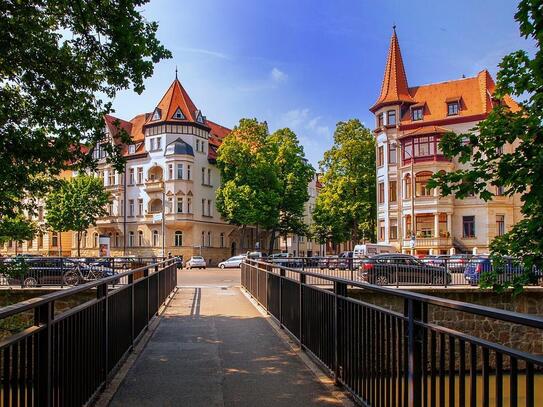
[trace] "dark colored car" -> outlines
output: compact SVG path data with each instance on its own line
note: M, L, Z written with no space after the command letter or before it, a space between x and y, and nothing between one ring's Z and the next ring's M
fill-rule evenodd
M495 261L488 256L478 256L472 258L465 268L464 273L465 279L472 285L478 285L482 273L487 272L496 271L498 275L498 282L501 283L511 281L525 272L524 267L521 262L510 257L505 257L499 261ZM528 275L528 282L531 284L536 284L541 277L541 272L535 269Z
M31 257L25 258L19 257L7 263L4 263L2 272L7 279L10 285L22 285L26 287L31 287L39 285L59 285L64 284L64 277L66 272L71 270L75 267L75 263L61 258L37 258Z
M361 266L359 271L359 275L362 280L372 284L383 285L397 284L402 285L443 285L448 284L452 281L451 274L443 267L430 265L423 262L419 259L410 255L404 254L381 254L365 259L361 259Z
M356 269L360 265L361 259L353 257L353 251L344 251L337 256L333 256L325 257L320 259L318 264L320 269L338 269L342 270L351 269Z

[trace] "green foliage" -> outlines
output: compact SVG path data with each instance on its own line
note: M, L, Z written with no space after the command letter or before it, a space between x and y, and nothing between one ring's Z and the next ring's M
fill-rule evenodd
M266 123L260 123L255 119L241 119L239 124L225 139L218 151L217 164L221 172L222 185L217 191L217 208L225 220L232 224L244 227L248 225L259 225L272 232L272 242L276 232L283 234L294 233L301 234L305 233L305 227L303 223L304 205L308 198L307 187L315 171L305 159L303 150L295 134L289 129L281 129L269 136Z
M0 244L10 240L16 242L20 242L33 239L37 231L37 227L34 222L28 219L22 214L19 214L13 217L3 216L0 220Z
M539 0L523 0L519 4L515 18L519 23L522 36L535 40L538 49L533 59L524 51L517 51L505 56L499 66L495 97L507 102L509 95L525 99L520 105L521 111L512 111L503 103L496 106L486 119L480 122L476 128L465 134L448 133L441 141L441 148L448 157L457 157L461 163L469 163L469 167L447 173L435 175L430 187L440 186L443 195L453 194L460 199L473 192L485 200L492 200L497 186L503 187L507 196L520 194L524 219L516 224L508 233L493 240L490 251L496 256L509 255L522 258L526 275L510 283L501 283L494 277L482 279L482 285L496 288L511 285L518 290L534 267L543 268L543 57L543 2ZM505 146L505 152L500 151Z
M62 181L60 187L47 195L46 202L46 220L49 226L54 230L58 232L73 231L77 232L77 242L78 256L80 253L80 247L81 233L95 224L98 218L107 214L106 206L110 201L109 195L105 190L101 179L93 176L81 174L69 180Z
M337 243L349 240L354 241L375 241L376 215L376 189L375 154L375 141L371 132L355 118L345 122L339 122L336 128L333 147L325 153L320 165L323 174L322 179L323 186L317 198L316 207L313 215L314 223L313 233L320 242L324 243L328 238Z
M32 202L24 198L41 195L49 190L62 170L76 165L82 167L93 164L91 156L78 146L86 145L92 148L103 139L104 114L112 112L111 104L103 101L101 97L113 98L119 90L132 88L140 94L144 88L143 81L152 75L154 64L171 55L156 39L157 23L145 21L140 11L146 0L117 1L113 0L90 1L26 0L0 2L0 48L2 52L0 59L0 179L2 183L0 190L0 214L15 214L23 207L30 207ZM105 148L112 154L111 160L120 170L123 161L116 146L108 143ZM122 131L120 137L125 140L128 135Z

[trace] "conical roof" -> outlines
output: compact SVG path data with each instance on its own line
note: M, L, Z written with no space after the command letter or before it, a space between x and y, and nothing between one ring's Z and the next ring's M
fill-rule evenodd
M153 124L167 121L194 122L204 124L204 118L193 102L188 94L181 84L177 77L176 77L158 104L153 112L148 118L146 124Z
M398 39L394 27L393 29L383 81L379 98L370 109L373 112L385 105L401 102L415 103L409 92L408 84Z

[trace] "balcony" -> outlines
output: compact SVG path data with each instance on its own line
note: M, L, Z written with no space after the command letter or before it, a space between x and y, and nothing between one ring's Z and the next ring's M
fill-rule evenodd
M415 241L415 248L427 248L448 247L446 248L452 247L452 238L448 237L417 237ZM404 239L403 244L404 247L410 247L410 239Z
M124 189L124 185L120 184L115 184L105 185L104 187L105 191L113 194L122 192Z
M184 221L193 220L195 214L191 213L169 213L171 214L166 214L166 218L165 216L166 221L171 221L175 222L176 221Z
M164 189L164 182L161 180L146 180L145 185L145 190L147 193L158 192L162 192Z

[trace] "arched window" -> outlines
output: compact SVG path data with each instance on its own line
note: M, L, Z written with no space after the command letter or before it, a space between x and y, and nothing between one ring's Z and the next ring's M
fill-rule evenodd
M132 230L130 233L129 231L128 241L128 245L129 247L133 247L134 245L134 233Z
M139 230L138 233L138 246L143 246L144 244L144 236L143 231Z
M176 231L174 237L174 246L175 246L179 247L183 245L183 235L182 231Z
M205 233L203 230L201 233L201 246L204 247L205 245Z
M153 246L155 247L159 246L159 234L157 230L155 230L152 232L153 240Z
M119 233L116 233L115 236L115 247L120 247L120 237Z
M220 233L220 247L223 248L225 247L225 238L224 233Z
M99 243L99 237L98 233L94 233L93 238L93 247L96 248L98 247Z
M87 246L87 231L84 231L81 238L81 246L84 248L88 247Z
M432 173L428 171L423 171L425 172L420 172L416 174L415 182L416 186L416 196L418 197L427 196L431 196L432 194L432 190L428 188L427 189L427 184L432 175Z
M411 198L412 188L412 182L411 175L409 174L407 174L404 179L404 183L405 197L407 199Z
M207 247L211 247L211 232L207 232Z
M156 165L152 167L151 167L148 172L148 180L151 181L161 181L163 177L163 170L161 166Z

